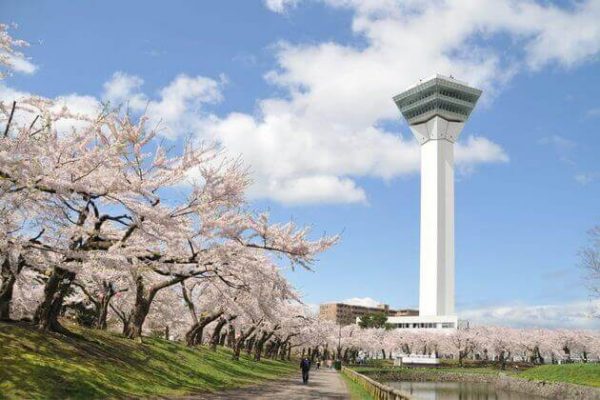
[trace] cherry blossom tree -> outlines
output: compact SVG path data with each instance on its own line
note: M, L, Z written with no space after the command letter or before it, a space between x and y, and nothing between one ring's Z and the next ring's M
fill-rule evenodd
M35 315L35 321L41 329L62 330L57 321L58 313L76 275L85 263L131 270L135 276L135 299L126 334L130 338L140 337L142 327L154 298L159 291L193 277L219 277L223 279L232 275L231 267L244 249L267 252L286 257L295 265L308 267L316 254L336 242L336 236L314 241L308 240L309 230L290 224L270 224L266 214L256 216L245 211L244 192L250 181L240 162L228 160L213 148L186 144L181 155L170 157L155 141L158 129L147 129L144 116L136 122L115 112L107 112L93 119L71 115L64 109L58 114L49 112L48 102L28 102L29 107L35 106L44 121L36 135L31 135L31 126L17 126L15 134L6 138L0 174L6 180L23 191L33 192L45 215L38 222L44 235L39 235L25 247L33 253L44 255L35 261L53 270L45 288L45 296ZM85 123L64 133L57 131L56 120L75 117ZM186 196L172 196L173 188L187 184L190 188Z
M29 196L11 181L0 175L0 276L2 280L0 286L0 320L10 320L10 308L14 287L19 275L25 266L26 262L19 244L21 237L20 230L32 218L31 202ZM26 42L14 39L8 32L8 26L0 23L0 80L4 79L14 69L13 60L24 56L16 49L27 46ZM11 123L15 115L16 101L9 105L0 101L0 144L2 148L7 145Z

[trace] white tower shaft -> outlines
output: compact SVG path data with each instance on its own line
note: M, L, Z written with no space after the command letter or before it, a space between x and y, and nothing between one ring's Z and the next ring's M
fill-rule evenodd
M419 305L420 315L427 316L454 315L454 168L453 164L454 154L454 144L446 139L428 140L421 148L421 211L420 254L420 290Z
M454 284L455 266L454 243L454 142L459 136L464 126L464 122L448 121L438 115L425 122L411 125L411 130L421 144L421 184L420 271L419 311L421 316L445 316L454 315Z

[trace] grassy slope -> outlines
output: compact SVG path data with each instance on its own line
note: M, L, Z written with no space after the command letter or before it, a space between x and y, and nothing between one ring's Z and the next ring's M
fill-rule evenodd
M254 383L258 381L275 378L295 370L290 363L267 360L257 363L245 357L236 362L230 360L231 353L224 349L215 353L207 349L191 349L176 343L154 338L144 338L144 343L128 340L107 332L70 328L80 334L81 338L67 338L38 332L22 325L0 323L0 398L62 398L112 398L177 395L203 391L211 391Z
M540 380L558 382L565 382L596 387L600 387L600 364L597 363L593 364L573 364L551 365L538 366L527 370L517 376L527 379L534 380Z
M345 375L340 373L340 376L345 383L349 393L350 393L351 400L373 400L374 398L361 386L353 381Z

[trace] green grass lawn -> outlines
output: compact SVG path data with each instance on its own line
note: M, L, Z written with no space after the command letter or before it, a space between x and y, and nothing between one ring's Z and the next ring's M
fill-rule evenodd
M295 371L295 364L265 359L259 363L244 357L237 362L230 360L231 352L221 349L215 352L205 348L191 349L182 344L154 338L144 338L142 343L126 339L111 333L74 327L68 328L79 334L81 338L69 338L52 334L43 334L22 324L0 323L0 399L63 399L124 398L155 396L173 396L204 391L212 391L251 384L264 380L277 378Z
M539 380L557 382L565 382L596 387L600 387L600 364L596 363L592 364L591 363L581 364L546 365L535 367L518 374L519 377L532 380Z
M348 377L340 372L340 375L344 381L350 395L351 400L373 400L374 398L361 386L357 383L353 381Z

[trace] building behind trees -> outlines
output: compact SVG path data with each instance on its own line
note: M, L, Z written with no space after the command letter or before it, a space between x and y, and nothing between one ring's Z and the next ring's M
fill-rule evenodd
M418 310L410 309L397 309L399 310L390 309L388 304L381 304L375 307L370 307L340 303L320 304L319 315L322 319L329 320L341 325L348 325L356 323L356 319L369 314L383 313L387 316L419 316Z

